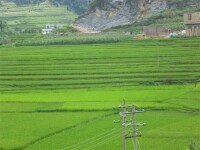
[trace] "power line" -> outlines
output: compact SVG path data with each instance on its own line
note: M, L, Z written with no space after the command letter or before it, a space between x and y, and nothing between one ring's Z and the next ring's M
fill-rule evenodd
M136 120L136 114L138 113L142 113L145 111L143 110L136 110L136 106L134 105L132 105L126 106L126 103L124 99L122 105L123 106L115 107L112 108L120 108L121 110L122 111L118 114L121 116L121 121L116 121L118 122L114 121L115 123L119 123L121 122L122 128L122 150L126 150L126 139L131 138L133 139L133 150L137 150L137 137L142 136L142 133L138 134L137 126L143 126L147 124L143 123L137 123ZM126 127L129 127L130 126L132 127L131 136L127 136L126 131ZM132 119L131 120L127 120L127 115L132 115ZM127 110L131 108L131 111L127 111ZM130 122L132 123L127 123Z
M101 137L97 139L95 139L91 141L81 145L70 150L76 150L78 148L89 145L102 139L106 139L106 137L108 137L112 135L113 134L118 133L118 130L111 132L106 135Z
M112 128L112 129L103 133L99 135L96 135L90 138L88 138L85 140L77 144L72 145L64 148L61 150L73 149L77 149L77 148L85 146L101 139L106 137L107 136L117 131L116 129L118 128Z
M84 149L85 150L89 150L93 148L106 143L112 140L114 139L112 138L119 136L120 135L119 131L116 135L109 138L96 144L91 146L91 147Z

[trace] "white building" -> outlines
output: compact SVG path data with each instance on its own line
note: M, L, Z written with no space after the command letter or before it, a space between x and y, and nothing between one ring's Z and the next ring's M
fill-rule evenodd
M42 34L48 34L52 33L54 29L42 29Z
M53 33L54 30L59 27L58 25L46 24L46 28L42 29L42 34L48 34Z

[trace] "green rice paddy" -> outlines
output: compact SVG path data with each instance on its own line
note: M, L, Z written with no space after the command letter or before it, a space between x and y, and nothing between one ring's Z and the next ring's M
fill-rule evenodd
M191 141L195 142L198 148L200 144L200 130L199 126L200 116L200 87L199 83L200 73L200 63L199 38L187 38L183 39L160 39L132 40L117 43L99 44L66 45L48 46L26 46L18 47L0 48L0 149L51 150L121 150L121 128L120 124L114 124L112 120L118 120L119 116L115 110L112 110L112 106L119 106L124 98L127 100L127 104L136 104L140 108L145 108L146 112L137 116L138 122L146 122L147 126L139 128L143 133L142 137L138 138L139 148L145 150L181 150L188 149ZM127 142L127 149L132 149L132 142L130 138Z

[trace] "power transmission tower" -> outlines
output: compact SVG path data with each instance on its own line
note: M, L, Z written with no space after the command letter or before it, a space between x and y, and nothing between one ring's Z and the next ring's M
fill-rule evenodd
M137 137L142 136L141 134L138 134L137 126L143 126L147 124L143 123L137 123L136 120L136 113L141 113L145 111L143 110L140 111L136 110L136 106L134 105L132 105L126 106L126 103L124 99L122 105L123 106L115 107L112 108L120 108L121 110L122 111L118 114L121 116L121 120L122 121L114 121L114 123L119 123L121 122L122 126L122 150L126 150L126 139L131 138L133 138L133 150L137 150ZM129 127L127 126L132 126L132 131L131 136L128 136L126 133L126 127ZM132 115L132 119L131 120L127 120L127 115ZM127 111L127 110L131 108L131 111ZM127 123L130 122L132 123Z

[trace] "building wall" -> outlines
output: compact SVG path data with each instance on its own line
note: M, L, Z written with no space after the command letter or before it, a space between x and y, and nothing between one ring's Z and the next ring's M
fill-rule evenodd
M48 34L53 32L53 30L51 29L42 29L42 34Z
M184 16L184 21L185 25L190 24L200 24L200 12L197 12L193 13L185 13Z
M200 36L200 24L197 24L193 25L186 25L186 34L189 36Z
M184 16L184 21L186 30L186 34L189 36L200 36L200 12L196 12L194 13L185 13Z
M144 33L146 37L157 37L168 36L170 32L170 30L166 28L162 27L145 27L144 29Z

